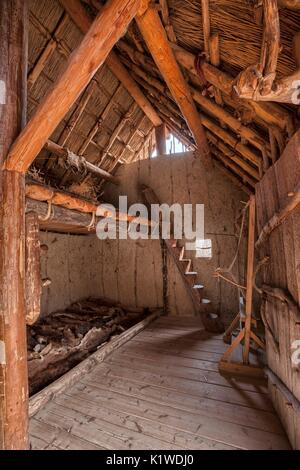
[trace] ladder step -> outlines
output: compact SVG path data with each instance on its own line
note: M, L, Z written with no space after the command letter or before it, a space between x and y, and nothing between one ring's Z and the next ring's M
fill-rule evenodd
M212 302L208 299L203 298L202 300L201 298L201 303L204 304L209 304Z
M204 286L199 284L195 284L193 287L193 289L203 289L204 287Z
M187 272L184 274L189 275L196 275L199 273L195 272Z

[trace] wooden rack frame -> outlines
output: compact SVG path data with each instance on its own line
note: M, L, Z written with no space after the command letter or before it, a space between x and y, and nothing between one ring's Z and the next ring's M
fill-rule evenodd
M253 332L252 327L256 323L252 316L253 284L254 270L255 226L255 210L256 212L255 196L251 194L249 205L249 223L248 246L247 269L246 301L245 318L242 320L240 312L235 318L228 329L226 331L224 337L228 338L241 321L245 324L228 349L223 355L219 363L219 371L221 372L260 377L264 375L263 369L259 367L251 365L249 360L250 348L250 343L252 339L260 348L265 349L265 346L261 339ZM244 342L242 354L243 358L243 362L232 362L228 360L232 354L242 342Z

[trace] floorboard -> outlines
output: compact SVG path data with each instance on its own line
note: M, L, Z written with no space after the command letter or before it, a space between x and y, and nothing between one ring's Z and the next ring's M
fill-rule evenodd
M226 348L221 337L210 335L201 328L197 319L180 317L162 318L157 320L134 338L109 356L89 373L81 377L79 381L54 398L30 420L31 449L84 449L97 450L137 449L186 450L289 449L289 443L271 404L264 381L221 376L218 371L218 361Z

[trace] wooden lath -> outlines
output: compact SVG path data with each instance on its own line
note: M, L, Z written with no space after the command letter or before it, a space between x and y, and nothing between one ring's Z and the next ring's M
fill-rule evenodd
M135 82L131 77L129 73L123 65L114 51L111 51L106 60L107 65L137 103L155 127L156 126L161 124L161 120L157 113L145 97ZM59 0L63 7L80 30L85 34L87 33L92 23L92 19L88 15L86 11L79 0Z
M298 104L298 92L300 76L300 68L290 75L280 79L276 79L278 57L281 48L280 39L280 26L277 0L263 0L264 20L264 30L260 61L258 65L255 64L248 67L239 74L233 85L233 89L240 98L256 101L273 101L277 102Z
M7 169L23 172L27 170L49 137L80 94L91 80L100 66L104 63L105 59L115 43L122 35L135 15L140 4L139 0L111 0L98 15L79 46L70 57L63 73L46 96L25 128L15 142L7 158L6 165Z

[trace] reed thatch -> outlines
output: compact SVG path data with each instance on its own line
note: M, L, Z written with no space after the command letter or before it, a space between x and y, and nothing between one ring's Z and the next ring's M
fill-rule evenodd
M29 54L28 61L28 67L29 77L51 38L58 43L33 86L29 87L28 98L28 120L32 115L36 108L63 69L70 54L78 45L82 38L82 34L64 11L58 0L30 0ZM67 147L75 153L82 155L90 162L98 164L108 144L110 138L116 128L133 105L133 99L105 64L97 73L94 79L96 86L88 103L67 142ZM101 165L102 168L109 171L121 154L123 162L144 158L143 149L143 144L153 126L140 109L136 107L127 124L119 134ZM35 161L33 166L39 174L44 175L45 180L55 186L59 186L66 172L66 168L60 165L47 165L49 158L49 151L43 150ZM91 179L83 184L78 184L84 180L84 175L77 174L71 171L64 180L65 188L69 186L81 193L85 189L84 195L92 196L95 192L91 186L99 184L99 180ZM58 142L72 115L78 106L85 92L83 92L53 134L51 140ZM101 122L98 130L85 150L81 152L89 134L100 118ZM101 118L103 112L113 98L114 103L105 119ZM125 147L132 135L136 130L138 126L140 131L130 141L130 147Z
M220 35L221 45L220 49L222 62L229 65L236 72L241 71L251 64L257 63L259 59L262 40L262 26L255 23L253 8L249 0L210 0L209 4L212 33L217 31ZM204 44L202 23L201 0L169 0L170 16L179 44L192 52L197 52L204 49ZM280 14L280 20L282 51L278 63L278 74L282 76L290 74L296 66L292 50L293 35L299 32L300 12L291 11L286 9Z
M137 159L148 158L154 147L154 135L152 125L108 67L104 64L94 78L95 85L90 98L79 120L72 130L67 142L69 149L109 172L114 172L119 164L131 162ZM55 47L34 84L29 87L28 117L30 117L49 88L59 75L71 53L81 41L82 34L62 8L59 0L30 0L29 61L29 78L49 42L55 41ZM209 5L211 33L219 33L221 62L220 69L234 77L242 70L259 61L264 27L255 19L254 6L257 2L253 0L210 0ZM249 155L268 164L279 155L291 133L276 129L271 132L266 122L241 101L223 94L221 98L223 110L233 116L265 142L265 152L264 156L252 143L244 139L238 130L226 127L219 117L197 105L203 117L227 134L227 139L215 149L215 137L211 147L215 158L224 152L227 159L234 151L242 166L242 172L234 175L242 180L248 190L253 190L249 173L245 175L245 168L250 170L250 175L261 169L254 168ZM194 147L194 141L180 111L169 92L164 80L154 62L134 20L129 27L126 35L114 49L121 60L160 116L174 134L190 147ZM174 28L171 40L195 55L204 50L201 0L168 0L170 26ZM85 195L96 197L102 192L103 181L77 173L57 164L57 158L52 155L49 164L49 151L43 150L34 163L34 172L51 184L71 189ZM300 12L280 9L281 49L277 69L278 77L291 74L296 67L293 49L293 36L299 32ZM89 85L56 129L51 139L58 143L70 124L70 119L89 93ZM89 16L94 18L105 2L100 0L80 0ZM182 68L185 77L191 88L197 91L201 90L199 78ZM291 127L298 123L295 106L284 106L291 116ZM109 142L121 122L125 122L114 142ZM209 94L214 103L214 93L211 88ZM230 141L235 148L229 146Z

